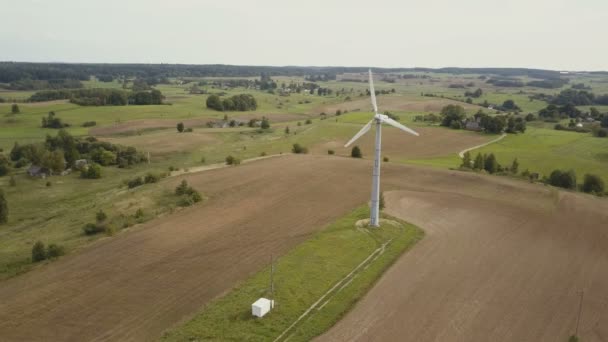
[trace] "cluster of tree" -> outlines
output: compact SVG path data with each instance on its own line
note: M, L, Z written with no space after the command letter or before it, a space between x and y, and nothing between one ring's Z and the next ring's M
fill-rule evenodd
M377 96L381 94L385 95L387 94L394 93L397 91L393 88L389 90L385 89L379 90L375 90L375 95ZM366 89L366 96L371 96L369 89Z
M498 87L524 87L525 83L519 80L506 78L502 79L491 78L486 81L486 83L491 84Z
M305 77L306 80L311 82L324 81L336 80L338 74L334 73L320 73L322 74L310 75Z
M48 113L47 117L43 117L41 120L41 127L44 128L50 128L59 129L71 126L67 123L63 123L61 119L55 116L55 112L52 111Z
M190 186L188 184L186 180L182 180L182 182L176 187L175 191L175 195L180 196L178 203L178 205L185 207L190 206L202 200L202 197L199 192Z
M104 74L99 74L101 75L96 75L97 80L101 82L107 83L109 82L113 82L114 78L112 75Z
M579 190L587 193L591 193L597 195L604 195L605 189L605 183L600 176L592 174L585 174L583 184L578 185L575 170L563 170L555 169L550 175L547 181L550 185L572 190Z
M544 119L549 121L562 119L567 117L574 118L580 117L583 113L577 109L575 105L571 103L566 104L561 106L554 105L556 104L551 104L544 108L539 111L538 116Z
M65 254L65 248L57 244L49 244L47 249L42 241L37 241L33 246L31 251L32 257L32 262L39 262L47 259L51 259L59 257Z
M465 92L465 97L476 98L482 97L483 93L482 89L478 88L478 89L472 92L468 91Z
M59 173L67 167L76 167L75 162L80 159L87 159L104 166L116 165L122 168L130 166L144 161L146 158L133 147L127 147L100 141L93 137L88 137L84 139L75 138L62 128L55 137L47 135L45 143L36 143L21 145L16 142L13 147L10 153L10 159L14 162L16 167L21 167L27 165L28 163L49 169L53 172ZM100 173L93 164L83 171L89 172L84 178L100 178Z
M142 105L151 105L162 104L163 96L159 90L153 89L149 91L143 91L131 92L115 89L91 88L93 89L63 90L46 90L37 92L30 96L29 101L34 102L49 101L53 100L68 99L73 103L85 106L100 106L109 105L120 106L129 104Z
M450 104L442 108L441 113L441 126L450 127L456 129L462 128L463 122L466 118L466 114L465 110L462 106Z
M500 165L497 159L493 153L488 154L484 154L478 153L474 160L469 152L465 152L463 158L461 168L472 169L478 171L484 170L489 173L492 174L499 172L510 172L514 174L517 174L519 167L519 163L516 157L512 162L510 167L504 167Z
M598 96L591 92L586 90L572 89L565 89L557 95L553 96L548 96L550 103L556 105L566 105L570 104L575 106L600 105L608 105L608 94L604 95Z
M552 78L550 79L538 80L527 82L526 85L530 87L533 87L549 89L555 89L560 88L567 84L570 81L567 79L556 78Z
M248 94L239 94L222 100L219 96L215 95L211 95L207 98L206 103L207 108L208 108L220 111L248 111L257 109L257 101L252 95Z
M496 109L503 111L510 112L517 112L521 111L521 108L515 104L515 103L512 99L508 99L504 101L502 105L498 106L496 106Z

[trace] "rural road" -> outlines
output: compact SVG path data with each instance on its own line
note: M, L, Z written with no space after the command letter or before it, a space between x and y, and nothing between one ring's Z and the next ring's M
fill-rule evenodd
M495 139L485 143L468 148L461 151L458 154L460 158L464 158L464 154L467 152L480 148L499 141L506 137L506 135L508 134L504 133L502 135Z
M504 178L461 172L383 163L383 188L387 193L388 212L420 225L429 235L396 262L351 312L321 339L328 340L469 341L556 341L571 332L578 302L576 292L585 289L585 300L581 328L583 341L606 341L608 322L608 232L608 202L577 194L557 193L548 188ZM211 198L207 202L147 223L141 228L103 241L38 269L0 283L0 336L2 341L147 341L157 339L163 331L189 318L214 299L262 268L268 261L268 250L279 256L327 224L368 200L370 171L371 161L325 156L291 155L261 160L234 167L174 177L165 182L169 189L184 179Z

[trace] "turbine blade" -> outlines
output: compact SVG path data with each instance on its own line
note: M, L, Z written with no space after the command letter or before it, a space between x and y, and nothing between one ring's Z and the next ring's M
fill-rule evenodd
M386 123L392 126L400 129L411 134L416 135L414 136L419 136L419 134L413 130L388 117L383 115L382 119L381 120Z
M372 104L374 111L374 113L378 113L378 109L376 100L375 91L374 87L372 73L370 68L369 71L369 83L371 99Z
M352 144L355 141L367 132L369 131L372 125L374 120L372 119L349 141L344 146L345 148Z

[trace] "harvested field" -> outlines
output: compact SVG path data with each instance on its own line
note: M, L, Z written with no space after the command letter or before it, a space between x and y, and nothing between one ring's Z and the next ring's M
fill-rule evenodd
M447 129L441 128L419 127L414 128L421 136L415 137L396 129L389 127L385 127L382 131L382 156L388 156L391 160L402 159L411 159L436 157L456 154L463 149L485 143L495 138L494 136L480 134L473 132ZM335 140L321 143L312 147L311 152L319 154L327 154L327 150L333 149L337 155L350 156L352 146L344 149L344 145L350 138L342 140ZM358 140L353 145L357 145L361 148L364 158L373 158L375 133L371 131Z
M468 110L479 110L481 107L447 99L437 98L415 98L391 95L392 96L381 95L377 97L378 105L381 111L398 111L421 112L440 112L443 107L450 104L460 105ZM370 101L368 97L364 97L348 102L321 106L314 109L314 113L319 113L324 112L328 114L334 114L336 110L361 111L370 111L372 110Z
M393 266L355 308L318 341L566 341L574 332L579 307L580 291L585 291L579 333L582 341L608 341L608 205L606 201L570 193L552 193L536 187L512 187L496 186L486 189L489 195L505 198L505 203L479 198L474 184L462 184L462 190L452 193L428 191L394 191L386 194L387 212L425 228L427 236Z
M383 190L399 190L386 195L389 213L409 220L428 231L428 237L401 258L358 305L325 338L336 340L362 339L423 341L430 340L500 340L553 341L566 338L572 329L578 303L576 291L585 289L584 313L581 322L581 337L586 341L606 340L608 321L608 232L608 202L588 196L557 192L549 188L497 177L390 164L383 164ZM151 340L176 323L190 317L212 299L220 295L268 263L269 251L278 256L368 198L371 162L349 158L291 155L170 179L165 186L171 188L184 178L210 198L208 202L148 223L131 232L99 242L77 254L68 256L44 267L0 283L0 330L5 341Z
M103 136L123 134L145 130L163 129L170 128L175 129L177 124L180 122L184 123L185 127L201 127L205 126L207 122L212 121L213 122L221 120L213 117L198 117L200 118L182 119L149 119L128 121L119 123L109 126L94 127L89 131L91 135L98 136ZM261 118L265 115L272 122L282 122L306 119L307 115L289 114L272 114L252 113L248 114L234 113L227 113L230 119L249 120L253 118ZM222 114L218 111L218 115Z

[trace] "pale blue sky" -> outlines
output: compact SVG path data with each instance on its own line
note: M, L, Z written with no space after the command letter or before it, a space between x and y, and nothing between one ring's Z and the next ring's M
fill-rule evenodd
M528 67L567 70L608 70L608 0L430 0L420 1L400 0L346 1L312 0L294 1L282 0L216 1L172 0L107 0L99 1L77 0L0 0L0 60L30 61L166 63L273 65L326 65L400 67Z

